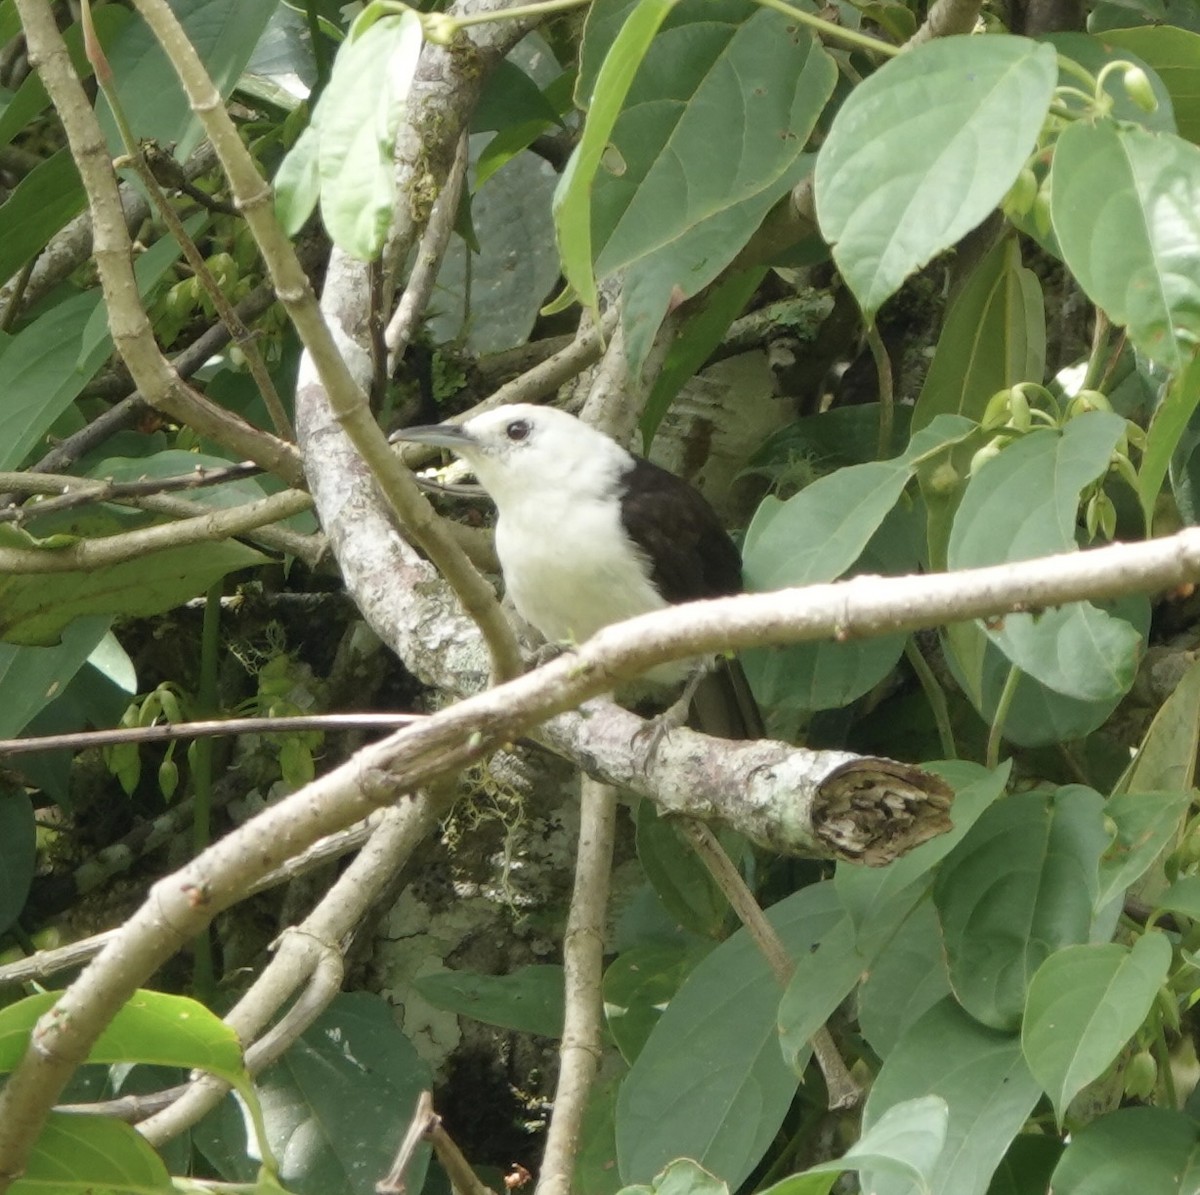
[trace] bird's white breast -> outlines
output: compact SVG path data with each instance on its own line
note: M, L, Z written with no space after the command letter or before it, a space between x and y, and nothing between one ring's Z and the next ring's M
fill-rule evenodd
M605 625L664 607L666 603L651 583L647 563L628 538L620 522L619 503L590 495L576 495L572 502L543 491L527 500L509 501L502 505L496 533L496 545L508 592L519 614L551 642L582 642Z

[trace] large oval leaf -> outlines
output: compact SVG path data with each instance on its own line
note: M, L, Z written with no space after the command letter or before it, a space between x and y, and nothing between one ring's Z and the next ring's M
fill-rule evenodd
M1130 1192L1195 1192L1200 1186L1200 1128L1194 1118L1183 1113L1159 1108L1125 1108L1074 1131L1061 1161L1054 1173L1052 1188L1056 1195L1126 1195Z
M914 431L927 425L938 413L953 413L980 420L989 400L997 391L1025 381L1041 383L1044 374L1046 338L1044 305L1040 285L1035 274L1023 266L1016 239L1001 240L977 266L950 308L911 420Z
M937 38L891 61L855 89L837 115L818 156L815 174L815 198L819 222L844 279L867 314L873 314L910 274L976 226L1003 198L1033 149L1058 78L1054 47L1011 36L965 37Z
M868 1098L862 1122L866 1134L891 1107L920 1096L939 1095L950 1109L946 1140L935 1167L929 1189L935 1195L985 1195L992 1174L1041 1094L1023 1059L1017 1037L981 1027L948 998L933 1007L907 1031L885 1061ZM861 1188L875 1195L913 1195L912 1179L881 1172L865 1176Z
M782 990L744 929L716 948L689 976L654 1029L623 1084L617 1104L616 1135L621 1178L626 1182L647 1182L675 1156L690 1156L735 1187L750 1173L773 1138L793 1098L798 1081L779 1050L776 1014ZM809 951L837 919L841 911L830 883L807 888L772 907L767 914L793 956Z
M1200 344L1200 149L1171 134L1156 134L1106 120L1093 124L1080 121L1065 129L1056 146L1052 171L1051 216L1064 259L1086 293L1115 323L1127 325L1131 341L1153 360L1174 370L1183 367Z
M1086 1085L1100 1076L1142 1024L1168 971L1172 956L1171 944L1163 933L1145 933L1131 949L1118 943L1086 944L1066 948L1049 957L1036 973L1030 985L1022 1031L1022 1048L1031 1072L1051 1098L1061 1125L1068 1104Z
M1075 545L1075 523L1082 489L1107 471L1111 456L1125 428L1124 420L1109 412L1092 412L1071 421L1061 434L1039 429L1011 444L973 475L955 515L946 555L950 568L970 568L1033 558L1071 550ZM1089 603L1072 603L1040 614L1011 614L999 625L986 627L988 636L1015 665L1053 691L1086 702L1111 701L1127 691L1133 681L1143 637L1133 625Z
M944 864L933 888L955 993L965 1009L981 1023L1000 1029L1013 1029L1019 1024L1030 978L1056 948L1088 941L1099 882L1099 859L1109 844L1101 796L1085 788L1075 787L1061 790L1052 802L1042 793L1019 794L990 806Z

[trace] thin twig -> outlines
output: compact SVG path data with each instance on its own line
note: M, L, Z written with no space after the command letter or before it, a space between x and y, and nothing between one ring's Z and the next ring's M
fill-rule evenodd
M534 1195L569 1195L588 1096L602 1056L603 1012L602 984L605 922L611 874L617 807L617 789L583 776L581 783L581 821L574 884L563 947L565 991L564 1027L559 1050L560 1066L541 1170Z
M894 403L893 374L890 356L875 324L871 323L866 329L865 337L873 358L876 369L880 408L877 447L877 456L881 461L890 455L894 418Z
M86 571L118 564L152 552L223 539L242 534L293 516L311 508L312 498L302 491L290 490L257 501L226 509L212 509L200 516L92 540L81 540L60 548L0 548L0 572L19 574L40 574Z
M232 718L59 734L0 740L0 758L64 749L76 751L96 747L109 747L119 743L145 744L179 740L255 734L289 734L304 731L380 730L393 731L420 719L422 714L363 713L266 717Z
M388 1175L375 1186L377 1195L404 1195L408 1190L406 1175L418 1146L427 1141L431 1143L456 1195L496 1195L478 1177L461 1151L445 1129L439 1116L434 1109L430 1092L424 1090L418 1099L414 1113Z
M89 452L118 431L130 425L151 407L138 389L91 421L88 425L62 440L30 469L34 472L59 472ZM171 358L171 366L182 379L189 378L230 341L230 331L219 321ZM275 302L274 289L268 282L255 287L235 308L242 321L255 320ZM306 261L315 261L313 249L310 245L305 254Z
M468 134L465 129L460 136L453 165L441 192L433 206L429 222L418 245L416 256L404 291L384 334L384 342L387 349L389 374L393 371L411 340L414 331L425 310L456 222L468 163Z
M794 970L794 964L786 948L743 878L713 832L704 823L684 818L679 824L681 830L731 904L736 914L755 942L778 982L785 987L790 983ZM862 1090L847 1069L828 1030L824 1026L815 1032L809 1043L826 1082L829 1107L835 1109L854 1107L862 1098Z
M58 495L13 509L0 510L0 522L20 523L30 518L37 518L86 505L210 487L261 474L261 468L253 461L221 468L209 469L200 466L188 474L158 479L118 482L101 478L82 478L71 475L0 472L0 489L42 495Z

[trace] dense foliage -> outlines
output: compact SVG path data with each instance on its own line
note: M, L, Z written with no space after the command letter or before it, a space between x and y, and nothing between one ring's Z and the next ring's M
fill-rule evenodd
M581 1133L542 1173L542 1190L705 1192L819 1195L840 1182L887 1195L1200 1190L1200 1063L1195 1049L1200 866L1193 802L1200 700L1191 533L1177 539L1182 583L1168 590L1116 551L1088 599L1046 607L1023 596L1021 563L1165 537L1197 524L1200 498L1200 11L1186 0L998 1L564 0L529 6L195 0L69 3L0 0L0 737L124 727L128 740L6 756L0 783L0 1073L0 1191L163 1191L231 1181L273 1190L371 1192L387 1172L426 1088L473 1166L537 1165L544 1123L583 1105L537 1071L581 1004L605 1011L601 1058ZM766 593L865 575L886 599L890 578L1014 566L987 619L955 606L939 626L900 606L860 638L854 595L833 633L754 643L743 663L775 739L907 763L953 788L952 827L879 868L839 856L787 860L725 829L720 838L788 955L781 968L645 790L624 820L602 984L564 980L557 947L589 893L559 877L530 898L513 874L549 870L563 775L523 746L484 758L531 727L499 708L384 790L355 730L254 726L228 745L133 734L160 723L389 708L436 714L502 671L507 632L490 630L465 556L488 564L476 507L439 495L457 530L428 533L411 512L428 510L378 430L460 412L496 393L547 400L569 381L591 416L699 481L740 534L747 588ZM414 788L360 855L362 907L328 873L282 902L255 895L292 855L309 867L363 843L366 832L317 857L306 848ZM400 899L379 936L428 938L421 961L366 962L371 904ZM156 1095L196 1069L238 1093L176 1117ZM381 492L454 589L406 548L368 541ZM50 948L119 925L122 937L53 1007L79 965ZM452 1013L494 1057L468 1064L433 1040ZM447 1188L421 1144L406 1158L408 1190ZM261 995L272 938L294 974ZM496 919L473 925L453 902L486 892ZM318 409L362 458L343 466ZM445 780L461 770L466 798L452 815ZM358 793L333 812L318 803L341 783ZM291 823L260 811L292 792ZM568 757L592 767L585 725Z

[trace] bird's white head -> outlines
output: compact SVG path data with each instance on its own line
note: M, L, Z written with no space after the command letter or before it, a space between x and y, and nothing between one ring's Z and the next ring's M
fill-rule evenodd
M634 464L631 454L607 436L562 410L528 404L508 404L475 416L460 424L442 424L402 429L393 438L446 447L465 460L502 511L511 502L537 500L539 494L552 495L600 496L611 492L617 478Z

